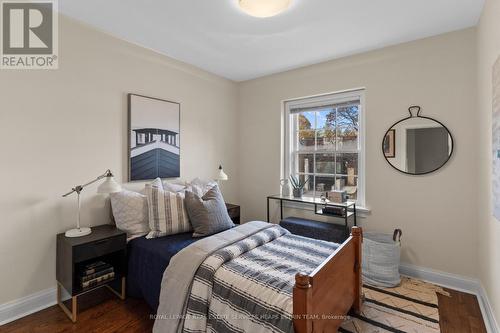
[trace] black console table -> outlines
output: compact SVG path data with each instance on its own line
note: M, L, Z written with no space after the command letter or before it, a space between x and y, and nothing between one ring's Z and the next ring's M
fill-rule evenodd
M357 218L356 205L355 201L348 201L344 203L337 203L328 201L324 201L320 198L308 197L297 198L289 196L273 195L267 197L267 221L270 222L270 201L275 200L279 201L280 207L280 221L283 220L283 213L284 209L283 204L285 202L294 202L314 206L314 210L315 214L343 219L345 223L346 230L350 229L349 228L349 219L353 219L353 225L357 227ZM323 212L323 207L331 207L340 208L341 214L329 214Z

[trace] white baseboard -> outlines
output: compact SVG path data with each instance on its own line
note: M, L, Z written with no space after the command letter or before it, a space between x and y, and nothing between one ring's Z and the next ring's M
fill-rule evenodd
M0 326L20 318L36 312L56 304L56 288L52 287L32 294L4 304L0 305Z
M500 330L495 318L485 290L479 280L458 275L408 264L402 263L400 266L400 273L404 275L420 279L440 286L476 295L486 327L488 333L500 333Z
M481 310L488 332L495 333L500 333L500 329L495 317L485 289L481 285L478 297Z
M400 268L400 273L404 275L412 277L435 284L441 286L472 294L478 295L480 287L480 281L476 279L465 277L458 275L422 267L405 263L401 263Z

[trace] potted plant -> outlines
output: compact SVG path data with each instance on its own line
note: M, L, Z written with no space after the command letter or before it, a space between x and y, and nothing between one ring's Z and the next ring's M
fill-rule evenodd
M293 196L296 198L301 198L303 194L305 185L306 185L309 179L305 180L301 180L297 177L292 175L290 175L290 181L293 188Z

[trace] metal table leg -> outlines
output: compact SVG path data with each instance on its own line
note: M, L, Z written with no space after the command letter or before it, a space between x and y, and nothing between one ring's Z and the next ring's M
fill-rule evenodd
M344 208L345 212L344 210L345 223L345 227L346 237L348 237L350 233L349 229L348 218L348 208L346 207Z
M283 200L280 200L280 223L283 219Z
M267 222L270 222L270 199L271 198L267 197Z
M357 226L357 215L356 204L353 205L354 212L353 210L354 216L354 226Z

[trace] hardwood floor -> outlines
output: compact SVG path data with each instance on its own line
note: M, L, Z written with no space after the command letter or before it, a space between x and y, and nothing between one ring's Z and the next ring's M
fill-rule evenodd
M459 292L454 290L446 289L451 295L451 297L444 296L438 294L441 332L444 333L486 333L486 330L484 322L482 318L481 311L477 299L475 295Z
M143 300L128 298L124 301L120 300L106 288L100 288L94 292L85 294L78 298L79 308L77 322L73 324L58 305L53 306L0 327L0 333L29 333L34 332L39 333L86 332L84 333L99 332L103 332L107 333L116 332L151 332L154 320L150 319L151 310Z
M35 332L40 333L83 332L87 333L92 332L152 332L153 321L150 317L151 311L144 301L132 298L122 301L118 299L106 289L102 288L98 291L84 295L79 300L80 309L77 323L73 324L57 305L20 319L0 327L0 333L22 333ZM479 306L476 296L452 290L448 290L452 297L439 295L440 324L442 333L486 333Z

